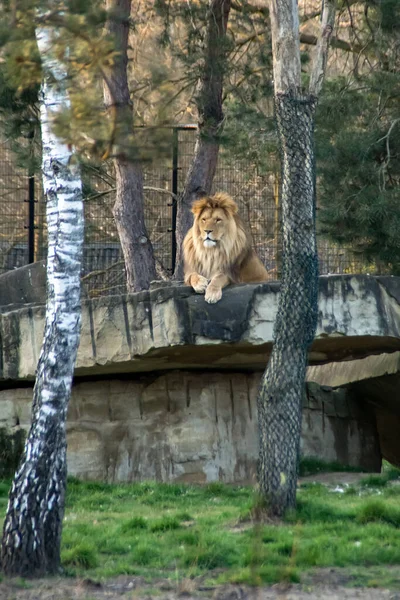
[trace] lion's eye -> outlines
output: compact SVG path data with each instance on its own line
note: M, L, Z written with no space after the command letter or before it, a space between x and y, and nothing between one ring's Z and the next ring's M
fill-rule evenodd
M203 223L204 222L207 220L204 218L201 219Z
M218 223L222 221L220 220L222 219L218 218L216 219L216 223Z

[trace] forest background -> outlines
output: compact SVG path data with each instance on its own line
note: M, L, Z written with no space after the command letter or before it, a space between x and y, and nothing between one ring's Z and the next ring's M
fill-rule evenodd
M400 153L400 8L396 0L339 1L328 64L327 77L318 107L316 132L318 205L317 216L321 273L336 272L400 273L400 211L399 207ZM207 2L177 2L143 0L133 5L129 41L129 84L134 107L135 127L131 152L145 167L145 220L157 258L167 276L174 268L174 209L192 159L198 116L196 99L205 41ZM227 191L235 197L252 233L254 245L274 280L280 276L280 245L279 162L274 122L272 62L268 14L263 1L242 2L234 0L228 25L228 43L223 92L224 123L219 138L221 145L219 163L212 188ZM59 41L60 55L64 55L67 44L72 108L58 122L59 133L78 148L84 179L86 230L84 277L86 292L91 296L124 289L124 268L112 212L115 193L115 180L108 154L113 129L105 114L101 77L102 67L112 56L113 49L104 42L103 28L105 16L100 3L71 0L65 3L69 20ZM2 205L0 220L0 267L2 271L27 263L28 257L28 192L34 186L36 200L34 222L34 260L45 258L46 230L40 171L40 140L37 99L41 73L34 40L32 12L35 4L29 0L1 4L7 16L0 31L1 54L0 73L0 108L1 120L0 177ZM320 17L320 2L300 0L301 53L304 84L308 82L310 58L316 43ZM8 26L10 12L15 20L12 32Z

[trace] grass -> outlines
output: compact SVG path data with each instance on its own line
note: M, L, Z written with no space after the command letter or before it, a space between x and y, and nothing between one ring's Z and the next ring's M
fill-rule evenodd
M300 581L306 573L315 568L325 567L351 570L353 580L364 581L366 585L380 585L388 580L387 565L400 565L400 517L399 498L400 486L391 484L395 475L384 473L385 485L378 485L370 479L371 485L354 485L348 493L336 493L321 484L306 484L299 489L297 510L289 514L282 523L254 524L250 518L258 499L252 488L226 486L218 483L202 487L148 483L113 485L98 483L82 483L73 479L69 480L62 544L62 560L67 573L97 579L126 574L142 575L149 581L164 577L177 581L202 576L214 582L265 583ZM4 512L9 482L0 482L0 498Z
M400 478L400 470L392 466L387 463L384 463L384 467L381 474L375 474L367 476L361 479L360 484L365 487L372 487L379 488L384 487L390 482Z
M92 569L98 566L98 562L97 553L95 547L91 544L87 542L83 542L77 544L63 553L63 564L66 566L73 566L85 569Z

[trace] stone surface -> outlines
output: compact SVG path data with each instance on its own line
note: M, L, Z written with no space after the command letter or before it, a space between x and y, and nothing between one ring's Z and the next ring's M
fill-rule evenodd
M272 345L273 325L276 313L279 290L279 284L273 283L227 287L219 304L210 305L186 286L164 284L146 292L124 296L110 296L83 302L83 325L75 376L97 375L177 369L247 369L251 371L264 369ZM400 279L392 277L346 276L320 277L319 318L317 335L309 356L310 364L357 359L376 354L400 352ZM4 309L0 317L0 381L33 379L40 350L45 315L44 306L31 305L22 308Z
M391 353L383 353L379 355L372 355L362 359L337 362L333 362L328 364L310 366L307 371L307 379L329 387L338 387L377 378L388 375L392 375L400 373L400 352L395 352Z
M44 304L46 297L46 269L44 261L39 261L5 273L0 276L0 308L11 305L15 306L27 304Z
M156 283L149 292L90 300L83 303L83 324L68 422L70 472L86 478L122 481L152 478L162 481L249 481L254 478L257 455L256 395L260 373L265 367L270 352L279 292L279 284L243 285L225 289L221 303L209 305L189 288L181 285ZM400 446L397 433L400 416L400 279L359 276L332 276L320 278L319 317L317 336L309 354L308 386L303 408L302 452L307 455L365 467L369 470L379 470L381 455L400 465ZM29 426L32 391L32 384L42 341L45 311L43 304L20 305L25 298L40 298L44 288L39 286L0 308L0 426L15 431ZM331 389L350 385L350 389Z
M67 426L69 474L83 478L103 480L111 482L149 480L202 483L212 481L247 483L255 481L258 444L256 397L261 374L216 372L174 371L162 374L146 374L129 378L82 382L73 387ZM381 464L380 448L374 417L367 405L361 405L345 390L331 391L323 390L316 384L309 384L303 407L303 424L301 448L303 455L363 467L370 471L379 471ZM29 409L33 390L26 389L0 390L0 416L12 432L18 427L29 428Z
M346 386L353 396L359 398L362 405L374 406L382 456L391 463L400 467L400 442L399 438L400 418L400 352L371 356L358 360L333 363L326 365L309 367L307 375L308 379L330 387Z

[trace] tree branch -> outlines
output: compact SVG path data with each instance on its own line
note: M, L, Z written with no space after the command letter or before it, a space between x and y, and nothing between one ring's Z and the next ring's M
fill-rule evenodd
M85 282L95 277L106 274L108 272L114 269L115 267L124 265L126 261L122 260L118 260L120 261L117 261L111 265L103 269L99 270L92 271L85 275L81 277L81 282Z
M252 14L258 14L267 17L269 16L269 11L268 7L264 6L249 5L248 3L245 4L238 1L233 0L231 4L231 8L237 12ZM321 10L317 10L303 15L299 17L300 22L305 22L311 20L315 18L321 14ZM357 0L352 0L353 4Z
M156 272L159 277L163 280L168 282L171 278L171 277L167 270L160 259L156 258L155 257L156 268Z
M339 49L354 53L358 53L363 51L366 47L358 44L352 44L342 39L332 35L330 39L330 46ZM300 43L308 45L317 45L318 37L312 34L300 32ZM265 34L265 30L257 31L251 34L242 40L238 41L236 45L239 47L241 47Z
M310 94L316 97L319 95L325 75L329 44L333 30L335 18L336 4L336 0L324 0L323 5L323 9L321 23L321 32L317 43L316 48L310 82L309 91Z
M330 45L335 48L347 51L347 52L358 53L362 51L366 47L356 44L352 44L342 39L335 36L331 35L330 40ZM311 45L317 45L319 39L316 35L309 34L302 32L300 35L300 43Z
M177 201L178 199L177 195L172 192L169 190L162 188L150 186L143 186L143 190L146 191L152 191L160 193L167 194L173 198L173 200Z
M257 6L251 5L247 2L240 2L240 0L233 0L231 3L231 8L236 11L242 13L246 12L250 14L260 14L266 17L270 16L269 15L269 11L268 7L264 6Z

